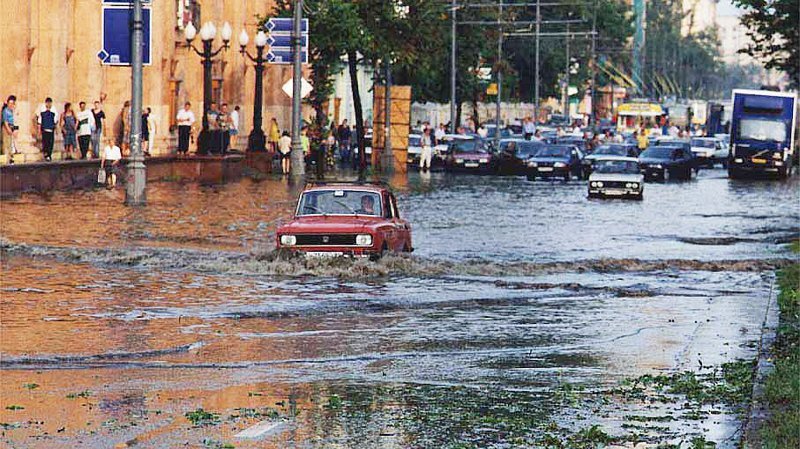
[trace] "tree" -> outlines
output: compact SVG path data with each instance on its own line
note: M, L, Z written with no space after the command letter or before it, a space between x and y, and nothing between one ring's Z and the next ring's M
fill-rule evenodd
M762 61L766 69L777 69L788 74L792 87L800 89L800 3L796 0L734 0L734 4L745 10L745 14L741 18L741 23L747 28L751 43L739 52L748 54Z

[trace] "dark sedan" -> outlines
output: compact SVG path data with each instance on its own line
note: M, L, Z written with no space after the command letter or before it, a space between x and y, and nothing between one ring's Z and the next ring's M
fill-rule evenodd
M489 173L493 171L495 167L494 155L488 151L486 142L480 138L462 138L460 139L454 139L449 145L447 157L445 161L445 170L451 172L464 172Z
M637 158L639 154L637 146L633 144L617 143L608 143L600 146L592 153L588 155L583 159L582 164L583 166L582 173L585 179L587 179L593 171L595 162L599 157L606 156L616 156Z
M525 175L527 172L527 162L544 144L537 141L530 141L522 139L509 139L500 141L500 151L496 156L498 160L498 173L502 175Z
M641 153L639 157L640 165L642 172L646 180L664 180L668 178L679 179L691 179L693 172L697 170L697 159L689 148L682 146L678 146L659 145L650 148Z
M567 182L574 176L581 177L583 153L574 145L551 145L547 144L542 146L536 154L528 160L527 179L533 180L540 178L563 177Z

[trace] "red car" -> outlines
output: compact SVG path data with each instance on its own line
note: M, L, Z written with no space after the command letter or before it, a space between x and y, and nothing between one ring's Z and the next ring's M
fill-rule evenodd
M400 217L395 197L387 188L376 185L343 184L326 184L306 188L299 199L294 217L290 222L279 227L277 231L277 248L321 256L356 256L376 258L388 252L409 252L413 250L411 236L411 225Z

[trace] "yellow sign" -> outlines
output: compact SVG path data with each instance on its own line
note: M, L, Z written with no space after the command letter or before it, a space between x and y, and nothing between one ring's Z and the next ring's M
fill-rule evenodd
M653 103L624 103L618 107L618 115L623 116L655 117L663 115L664 113L660 105Z
M497 83L493 83L489 84L486 90L486 94L489 95L498 95L498 88Z

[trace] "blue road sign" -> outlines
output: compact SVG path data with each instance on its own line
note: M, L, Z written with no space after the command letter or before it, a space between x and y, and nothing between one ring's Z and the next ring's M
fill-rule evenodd
M275 64L293 64L293 51L289 48L271 48L267 54L267 62ZM308 61L308 52L306 48L301 51L301 62L307 65Z
M131 25L133 10L127 7L121 7L103 6L103 16L102 34L103 38L102 47L97 56L104 65L130 66L131 62L131 48L132 34ZM143 26L144 30L143 45L143 63L148 66L151 62L151 10L143 7Z
M291 35L274 35L270 34L267 40L267 44L271 47L276 47L291 48L292 44L291 39ZM308 48L308 34L303 34L300 39L301 41L301 45L304 49Z
M265 26L268 32L274 34L284 33L291 34L293 27L293 18L272 18L267 21ZM309 30L309 24L308 19L302 19L301 28L301 34L308 34Z

